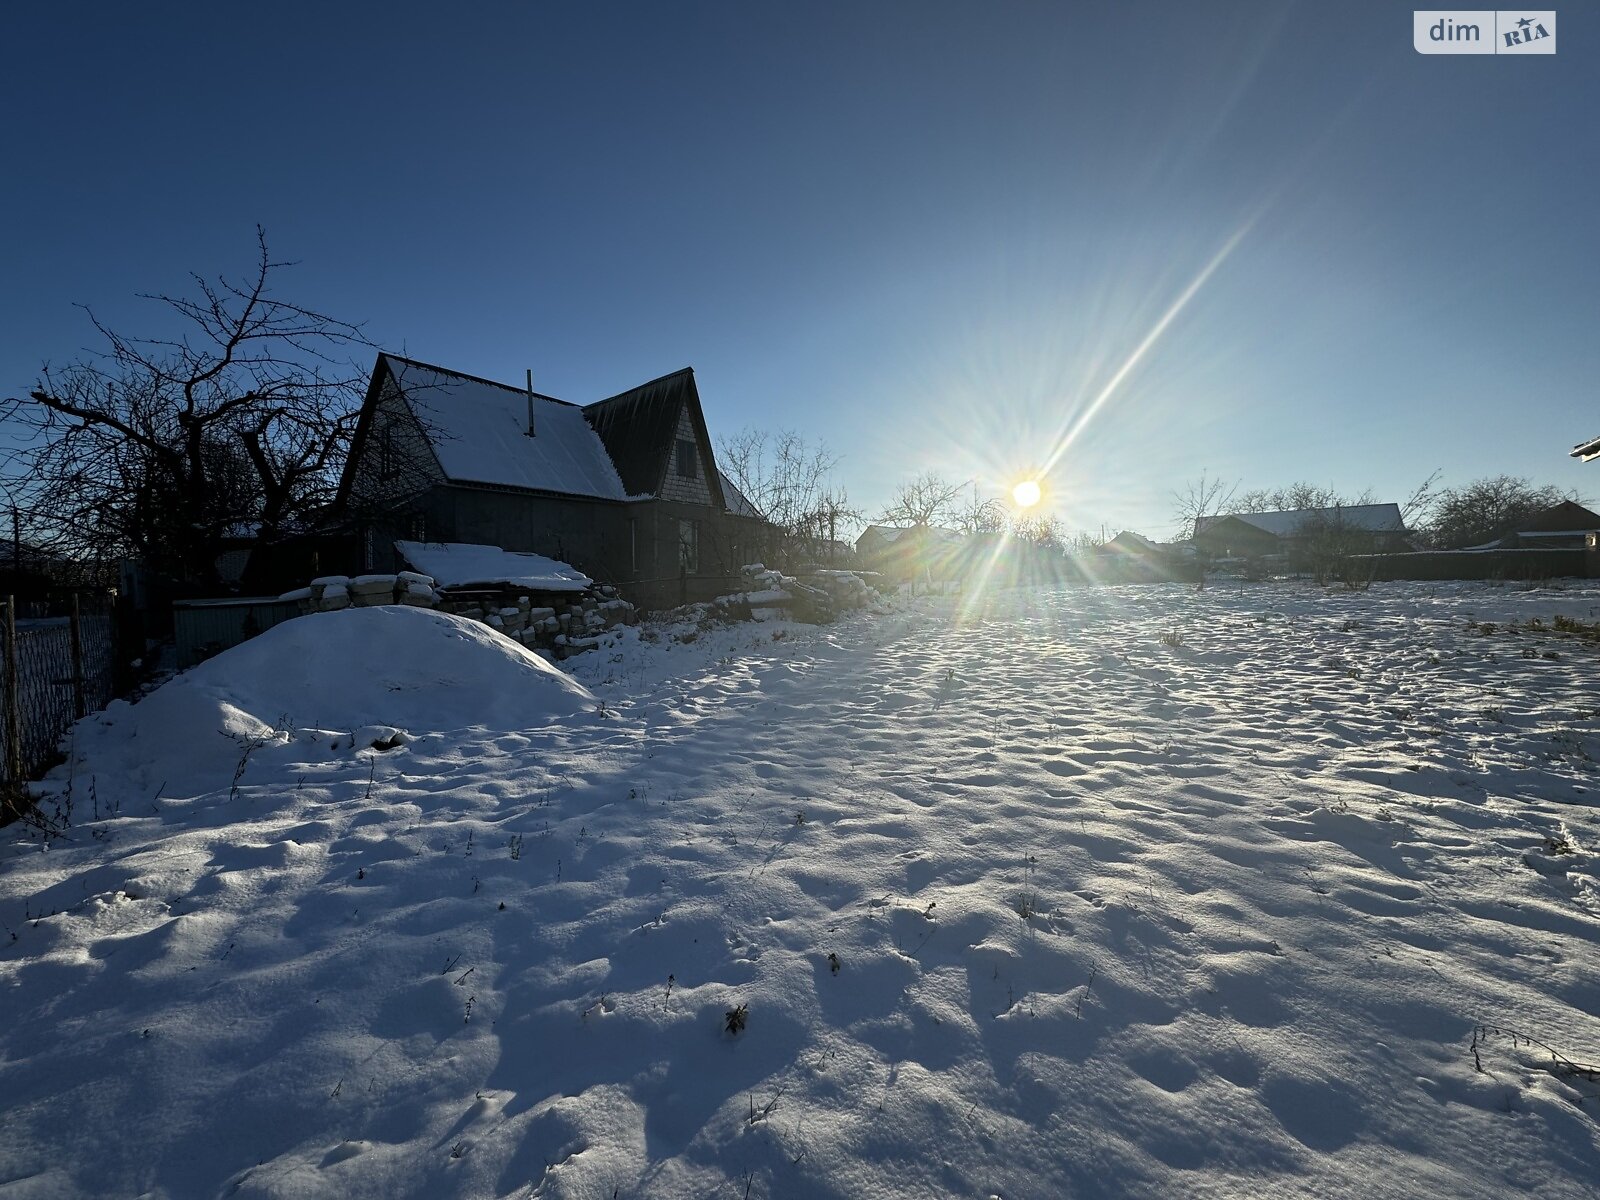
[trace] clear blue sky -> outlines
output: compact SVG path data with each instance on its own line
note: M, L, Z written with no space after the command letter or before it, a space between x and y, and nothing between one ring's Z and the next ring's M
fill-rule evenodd
M0 388L10 395L93 341L77 301L121 327L161 333L160 313L133 294L183 289L187 272L247 271L258 221L277 256L301 260L279 292L355 321L389 349L515 383L531 365L540 390L584 403L685 365L694 366L713 433L790 426L836 450L852 498L877 508L903 476L928 468L997 489L1049 460L1051 505L1070 527L1171 532L1171 490L1204 471L1263 487L1304 479L1399 500L1437 466L1449 484L1503 471L1600 494L1600 470L1565 455L1600 425L1600 9L1561 8L1555 57L1419 56L1411 49L1411 8L1388 3L868 3L50 4L8 10L0 94L6 184L0 194Z

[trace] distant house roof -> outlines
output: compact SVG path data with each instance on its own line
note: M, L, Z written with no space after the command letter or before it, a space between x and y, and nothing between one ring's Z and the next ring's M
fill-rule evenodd
M429 436L441 468L448 480L616 500L627 498L620 474L579 407L535 393L532 400L534 436L529 437L529 392L391 355L380 357Z
M1112 539L1099 547L1103 553L1129 553L1143 555L1158 555L1165 552L1164 547L1136 532L1124 530L1120 532Z
M686 414L703 462L714 468L715 460L692 371L689 367L585 407L523 389L387 353L379 354L340 488L339 503L344 502L376 408L391 380L417 421L445 479L452 483L514 489L612 501L644 500L658 496L675 449L681 423ZM712 505L741 516L762 518L753 505L716 469L708 469L706 483Z
M1600 457L1600 437L1597 437L1574 447L1570 455L1586 462Z
M902 528L873 524L866 527L856 540L856 549L864 554L891 544L906 531Z
M654 495L660 488L675 449L676 433L686 405L704 460L714 461L692 369L685 368L586 407L581 412L599 436L630 495ZM720 500L720 471L708 477L714 500Z
M1585 532L1600 529L1600 515L1569 499L1516 523L1513 532L1520 534Z
M1495 539L1464 549L1479 550L1518 546L1525 543L1554 545L1564 541L1581 542L1591 532L1600 530L1600 515L1573 501L1564 501L1514 523Z
M1251 513L1239 513L1197 518L1195 531L1197 536L1223 520L1237 520L1276 537L1292 537L1304 529L1325 525L1334 525L1346 529L1370 532L1406 532L1398 504L1391 503Z
M889 526L873 524L866 527L856 541L856 548L859 553L870 554L886 551L889 546L898 544L917 547L915 552L921 553L936 549L941 552L953 551L965 545L969 539L958 531L932 526Z

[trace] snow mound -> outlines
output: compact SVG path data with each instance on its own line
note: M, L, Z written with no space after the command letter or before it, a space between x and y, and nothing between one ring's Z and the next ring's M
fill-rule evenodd
M585 687L532 652L482 624L440 612L408 606L380 606L311 614L288 621L183 673L137 703L117 702L77 727L73 756L102 769L119 758L123 769L152 783L205 775L215 787L215 773L226 764L230 772L248 744L266 746L310 738L333 749L394 748L421 733L481 726L505 731L544 726L554 719L597 708L597 700Z

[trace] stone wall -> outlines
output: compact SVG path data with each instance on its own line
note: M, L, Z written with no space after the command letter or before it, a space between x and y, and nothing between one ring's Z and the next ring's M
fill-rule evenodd
M415 572L403 571L393 574L322 577L279 598L299 602L303 613L388 604L403 604L431 608L485 624L529 648L560 659L595 647L605 630L637 621L636 609L609 585L597 585L580 592L546 592L517 588L459 590L438 588L433 579Z

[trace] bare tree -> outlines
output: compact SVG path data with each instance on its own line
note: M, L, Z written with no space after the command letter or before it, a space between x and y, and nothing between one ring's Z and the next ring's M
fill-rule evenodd
M1095 551L1112 541L1114 536L1106 526L1102 525L1099 531L1080 530L1067 537L1063 544L1070 553L1081 555Z
M1227 505L1231 512L1248 513L1329 509L1376 503L1374 493L1369 489L1354 497L1346 496L1330 486L1324 486L1298 481L1287 486L1273 489L1255 489L1236 495Z
M1436 500L1435 486L1442 472L1437 469L1418 486L1401 506L1402 524L1408 529L1414 528L1424 517Z
M802 526L820 550L819 557L831 562L841 541L853 541L851 534L863 524L862 512L852 505L845 489L841 488L836 491L830 489L821 493L812 509L805 516Z
M953 506L951 517L955 529L966 535L992 534L1002 532L1007 526L1007 511L1005 505L997 498L980 498L976 484L972 484L972 493Z
M359 327L271 295L268 279L287 263L271 260L263 231L257 229L259 256L253 276L244 284L193 276L198 297L149 296L174 313L183 332L165 339L136 339L109 329L89 312L89 319L107 344L103 352L53 372L47 364L29 395L0 402L0 422L16 444L4 460L7 490L37 539L65 557L106 561L129 555L176 579L214 583L219 546L227 535L247 531L269 541L297 527L331 499L364 389L365 373L355 363L334 361L336 352L364 343Z
M1486 543L1513 531L1519 522L1564 501L1577 499L1576 494L1550 485L1534 486L1526 478L1503 476L1483 479L1458 487L1440 490L1426 507L1419 523L1421 531L1431 545L1441 548L1456 548Z
M792 429L774 433L748 428L738 434L717 440L717 459L721 469L769 525L769 544L764 549L764 556L782 562L801 557L831 557L832 544L849 534L860 524L861 514L852 507L844 490L832 488L830 480L839 460L822 443L811 443Z
M1181 490L1172 492L1178 540L1193 539L1203 519L1219 515L1229 510L1238 485L1227 483L1220 478L1213 478L1203 473L1199 479L1190 481Z
M951 483L936 472L923 473L897 487L892 501L880 514L878 520L883 524L906 527L926 527L955 519L959 499L966 486L965 482Z
M1056 516L1045 514L1020 515L1012 521L1011 532L1014 539L1041 549L1065 552L1068 542L1068 537L1063 523Z

